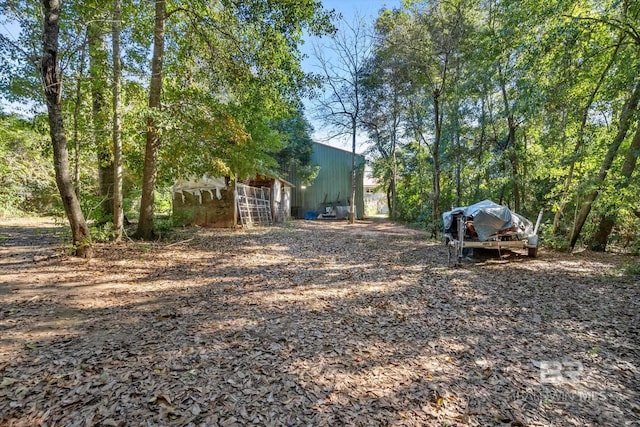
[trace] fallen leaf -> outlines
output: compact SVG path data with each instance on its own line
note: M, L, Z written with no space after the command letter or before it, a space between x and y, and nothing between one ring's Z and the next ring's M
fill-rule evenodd
M17 380L13 378L7 377L3 377L2 382L0 382L0 388L8 387L9 386L17 382Z

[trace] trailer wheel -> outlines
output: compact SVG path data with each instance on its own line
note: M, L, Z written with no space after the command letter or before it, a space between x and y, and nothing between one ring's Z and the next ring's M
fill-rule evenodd
M537 246L535 247L529 247L528 250L528 256L532 258L536 258L537 256L538 251L538 247Z

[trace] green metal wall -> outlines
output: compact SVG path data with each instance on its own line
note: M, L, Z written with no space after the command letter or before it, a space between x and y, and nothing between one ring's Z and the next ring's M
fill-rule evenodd
M296 186L292 193L292 216L302 218L306 212L313 210L320 213L325 205L333 205L349 206L351 190L351 169L352 153L347 151L317 143L313 143L312 164L320 166L318 176L312 184L304 189L296 176L295 171L291 171L287 180L292 182ZM363 187L363 181L365 158L361 155L356 155L356 213L358 218L362 218L364 214Z

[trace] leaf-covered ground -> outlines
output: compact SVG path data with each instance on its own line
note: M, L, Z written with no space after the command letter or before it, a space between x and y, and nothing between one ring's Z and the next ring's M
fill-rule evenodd
M587 253L572 255L542 251L536 260L514 254L502 259L494 253L458 268L448 268L445 246L428 240L424 234L385 222L295 222L285 226L249 231L187 230L170 242L97 245L95 259L88 261L63 256L59 245L64 234L58 227L0 225L0 425L120 426L139 425L268 425L559 426L640 425L640 278L624 274L623 264L640 261L629 256Z

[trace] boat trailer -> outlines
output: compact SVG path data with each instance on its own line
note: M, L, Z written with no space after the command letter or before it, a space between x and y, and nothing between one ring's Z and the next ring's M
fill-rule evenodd
M539 240L538 233L544 210L540 210L535 225L531 231L530 226L526 227L529 232L523 234L522 230L517 230L512 226L496 231L482 239L478 239L478 234L474 228L473 216L472 218L459 213L453 217L454 223L444 232L445 242L448 249L448 265L460 266L465 255L465 249L469 248L492 249L498 250L499 254L503 250L518 250L527 249L528 257L536 257L538 252ZM525 220L529 225L531 223L523 217L517 215L519 221Z

